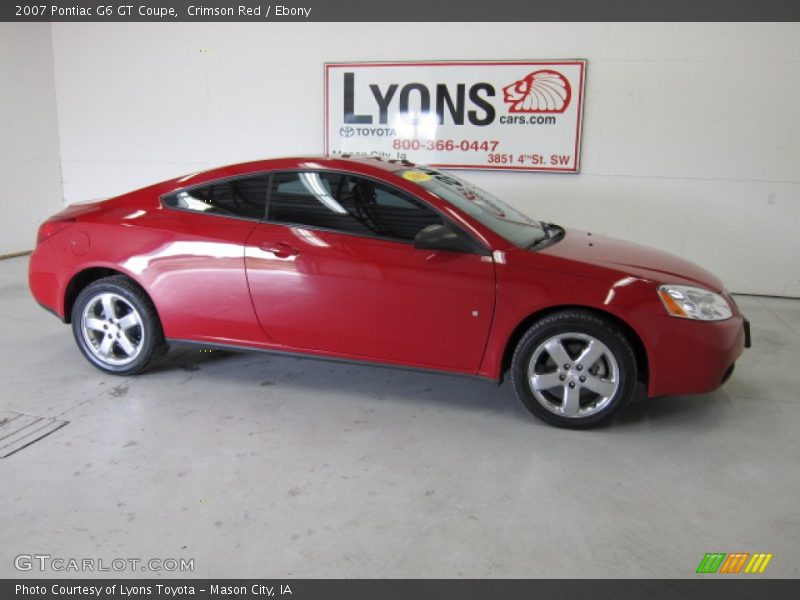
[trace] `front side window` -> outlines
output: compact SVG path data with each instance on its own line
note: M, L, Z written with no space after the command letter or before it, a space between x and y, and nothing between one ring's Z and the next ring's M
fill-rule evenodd
M269 180L269 175L260 175L217 182L192 189L179 191L164 198L164 206L209 214L259 220L264 217Z
M471 216L515 245L525 248L533 246L547 237L541 224L507 205L497 198L474 185L451 174L420 166L403 171L402 176L410 179Z
M269 220L280 222L334 230L349 233L408 241L412 241L421 230L432 224L442 224L443 218L437 212L418 201L397 190L371 180L349 174L312 172L289 172L273 174L269 206Z

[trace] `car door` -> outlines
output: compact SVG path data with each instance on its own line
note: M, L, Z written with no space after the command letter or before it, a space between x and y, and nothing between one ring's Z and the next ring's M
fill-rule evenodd
M444 217L423 202L387 185L350 174L308 171L273 174L268 203L268 220L257 225L248 238L245 250L245 263L250 290L258 320L268 336L284 346L342 356L473 372L478 369L490 327L495 299L495 275L492 257L478 253L420 250L413 248L413 237L425 226L443 221Z

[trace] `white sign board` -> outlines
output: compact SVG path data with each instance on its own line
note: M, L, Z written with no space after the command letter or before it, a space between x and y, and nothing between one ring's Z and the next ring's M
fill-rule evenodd
M586 60L553 61L336 63L325 65L325 152L331 155L341 154L378 156L388 159L406 159L435 166L470 169L503 169L578 173L584 81Z

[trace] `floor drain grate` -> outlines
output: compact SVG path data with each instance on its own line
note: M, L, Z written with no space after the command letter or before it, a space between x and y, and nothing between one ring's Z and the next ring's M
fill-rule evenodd
M60 420L14 412L2 412L0 416L0 458L5 458L43 438L53 432L68 424L68 421Z

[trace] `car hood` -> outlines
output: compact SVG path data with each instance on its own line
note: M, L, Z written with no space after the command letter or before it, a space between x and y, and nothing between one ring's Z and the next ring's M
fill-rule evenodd
M680 283L697 284L712 291L721 292L724 287L720 279L705 269L689 261L669 253L642 245L584 231L569 228L566 232L562 240L537 252L551 256L607 268L633 276L651 280L657 283Z

